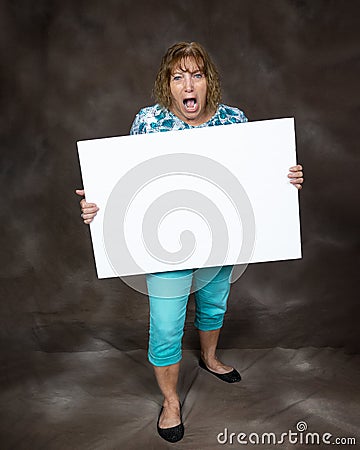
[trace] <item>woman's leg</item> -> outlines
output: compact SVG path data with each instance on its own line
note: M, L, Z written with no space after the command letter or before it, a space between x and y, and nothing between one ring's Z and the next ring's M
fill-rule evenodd
M154 368L156 378L161 391L164 397L163 406L163 411L159 420L159 428L172 428L180 423L179 399L177 391L177 385L180 362L182 355L181 347L188 297L192 280L192 270L185 270L147 275L147 281L150 304L150 325L148 357Z
M227 300L229 295L232 266L227 266L220 268L206 268L198 270L194 273L196 291L195 295L196 303L196 310L195 325L199 331L201 351L201 358L209 369L220 374L231 372L233 368L223 363L217 358L216 353L217 345L227 306Z
M180 363L177 363L172 365L160 367L161 366L153 366L156 378L160 389L164 397L163 404L163 411L159 420L159 428L170 428L180 424L180 403L177 391L177 386Z
M227 365L222 362L217 358L216 353L217 345L221 329L205 331L198 330L200 339L201 353L201 358L209 369L214 372L220 374L228 373L232 371L233 367Z

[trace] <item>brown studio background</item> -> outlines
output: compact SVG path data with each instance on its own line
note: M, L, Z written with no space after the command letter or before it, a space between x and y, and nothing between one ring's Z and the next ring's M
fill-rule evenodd
M359 299L357 283L359 269L358 144L360 41L358 22L360 5L358 1L309 0L171 1L101 1L38 0L33 2L2 0L0 4L1 88L1 255L0 347L4 355L18 351L39 350L49 352L93 351L115 347L122 350L145 349L147 345L148 309L146 296L136 293L118 279L97 281L88 230L81 222L77 196L73 192L81 183L76 146L76 140L127 134L134 116L141 107L152 104L151 89L160 58L168 46L179 40L197 40L207 48L218 65L222 78L223 102L242 108L251 120L294 116L296 120L298 160L305 166L306 182L300 198L303 251L303 260L251 265L232 289L226 321L220 343L221 348L316 347L336 347L351 353L359 351ZM191 300L184 341L185 349L198 348L197 335L192 323L193 304Z

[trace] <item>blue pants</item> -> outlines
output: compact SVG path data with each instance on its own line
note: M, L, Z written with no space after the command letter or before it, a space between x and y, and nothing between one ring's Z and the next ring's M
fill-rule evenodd
M181 360L182 354L181 346L188 299L193 277L194 283L196 308L195 325L199 330L206 331L215 330L222 327L228 297L230 289L230 280L233 266L203 268L195 271L191 270L185 270L151 274L146 276L150 303L150 324L148 358L151 363L156 366L165 366L177 363Z

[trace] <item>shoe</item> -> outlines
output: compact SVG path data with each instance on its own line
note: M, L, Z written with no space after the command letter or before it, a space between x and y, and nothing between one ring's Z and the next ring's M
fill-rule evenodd
M184 434L184 426L182 422L181 405L180 406L180 418L181 422L180 424L173 427L167 428L160 428L159 425L160 417L163 411L164 407L161 408L158 418L157 425L157 430L159 435L165 440L169 442L174 443L179 441L183 438Z
M228 383L233 383L241 381L241 377L239 373L236 369L234 369L230 372L222 374L220 374L210 370L205 364L201 358L199 360L199 366L203 369L207 371L215 376L221 380Z

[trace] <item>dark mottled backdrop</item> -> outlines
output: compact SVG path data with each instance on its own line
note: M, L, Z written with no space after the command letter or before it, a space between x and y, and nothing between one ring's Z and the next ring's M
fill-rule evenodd
M121 349L147 348L147 297L133 291L118 279L98 281L96 277L88 229L81 222L77 196L73 192L81 183L76 146L76 140L126 134L138 109L152 103L151 88L160 58L168 46L179 40L197 40L206 46L218 64L222 77L224 102L242 108L252 120L296 116L298 159L305 166L306 182L301 197L303 260L252 265L234 287L220 347L235 348L325 346L342 347L351 352L359 350L359 198L358 189L359 157L358 140L360 59L359 2L328 0L241 0L237 1L189 0L176 1L144 0L38 0L32 1L2 0L0 4L1 90L1 322L1 351L27 350L64 351L105 349L111 345ZM193 306L191 301L185 341L187 349L197 346L196 334L192 324Z

